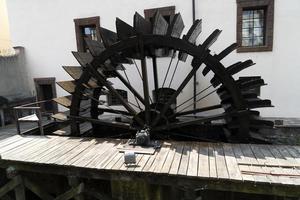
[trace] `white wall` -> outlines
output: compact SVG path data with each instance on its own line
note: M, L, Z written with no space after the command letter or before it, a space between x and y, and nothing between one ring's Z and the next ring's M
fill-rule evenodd
M115 16L131 24L135 10L142 14L144 9L175 5L177 12L181 12L187 31L192 22L192 10L191 1L175 0L150 0L146 1L136 0L128 0L124 1L118 0L51 0L46 1L34 0L9 0L7 3L13 44L25 47L30 78L56 76L58 81L70 79L60 66L65 65L78 65L71 54L76 48L75 32L73 18L100 16L100 25L115 31ZM300 94L299 84L300 64L295 59L300 56L299 40L300 0L275 0L274 48L272 52L246 53L234 53L224 60L224 64L229 65L237 61L251 58L258 64L240 73L239 75L261 75L269 85L262 89L262 98L271 98L275 108L261 109L263 116L294 117L300 117L300 108L298 101ZM236 41L236 0L197 0L196 5L196 18L203 18L203 32L198 40L202 41L216 28L223 30L219 39L212 48L213 52L219 52L230 44ZM201 76L199 71L198 76L199 81L198 92L208 84L208 79ZM179 101L192 96L192 83L183 92ZM179 80L180 76L187 73L190 68L181 64L181 71L174 80ZM162 72L167 69L168 59L162 59L159 65ZM204 104L211 105L218 100L210 99ZM134 70L130 73L132 78L138 77ZM139 82L135 81L135 86L142 92ZM58 87L58 96L66 94ZM164 76L161 76L160 84ZM174 86L178 85L179 81Z

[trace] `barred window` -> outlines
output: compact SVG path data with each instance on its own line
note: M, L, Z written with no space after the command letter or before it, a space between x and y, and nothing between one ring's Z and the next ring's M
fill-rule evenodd
M242 46L247 47L257 46L261 46L265 45L265 10L263 9L253 9L249 10L243 10L242 25Z

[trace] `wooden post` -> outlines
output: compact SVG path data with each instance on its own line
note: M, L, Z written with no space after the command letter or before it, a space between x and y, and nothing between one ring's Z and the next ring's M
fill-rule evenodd
M5 128L5 124L4 113L3 109L0 109L1 125L3 129L4 126Z
M41 135L44 135L43 125L42 122L42 118L41 111L39 108L37 111L38 117L39 121L38 119L38 124L40 131Z
M20 181L22 181L20 185L19 185L14 189L15 191L16 200L25 200L26 198L25 192L25 188L23 182L23 180Z
M80 184L80 182L78 178L74 176L69 176L68 178L68 182L71 187L74 188L78 187ZM75 200L84 200L84 195L81 193L80 193L75 196L74 197Z
M25 186L24 186L22 177L19 175L18 174L17 170L13 167L8 167L6 170L7 176L8 178L13 180L17 182L18 183L14 188L16 200L24 200L26 199L25 190Z
M17 133L20 134L21 134L19 121L18 118L19 118L18 115L18 110L16 109L14 109L15 123L16 123Z

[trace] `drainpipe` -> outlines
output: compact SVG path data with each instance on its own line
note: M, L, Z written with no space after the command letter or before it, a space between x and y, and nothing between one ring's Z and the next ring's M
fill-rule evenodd
M193 100L194 102L193 107L195 111L196 108L196 101L197 87L196 89L197 81L197 74L196 72L193 78L193 95L194 93ZM196 19L195 18L195 0L192 0L192 7L193 23L194 23Z

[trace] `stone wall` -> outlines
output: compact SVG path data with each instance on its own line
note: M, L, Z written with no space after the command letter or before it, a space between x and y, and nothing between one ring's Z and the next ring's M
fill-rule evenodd
M0 96L10 99L20 98L25 97L32 96L31 91L29 87L29 82L27 73L26 68L26 64L24 48L22 47L17 47L16 49L15 47L16 53L14 56L6 57L0 57Z

